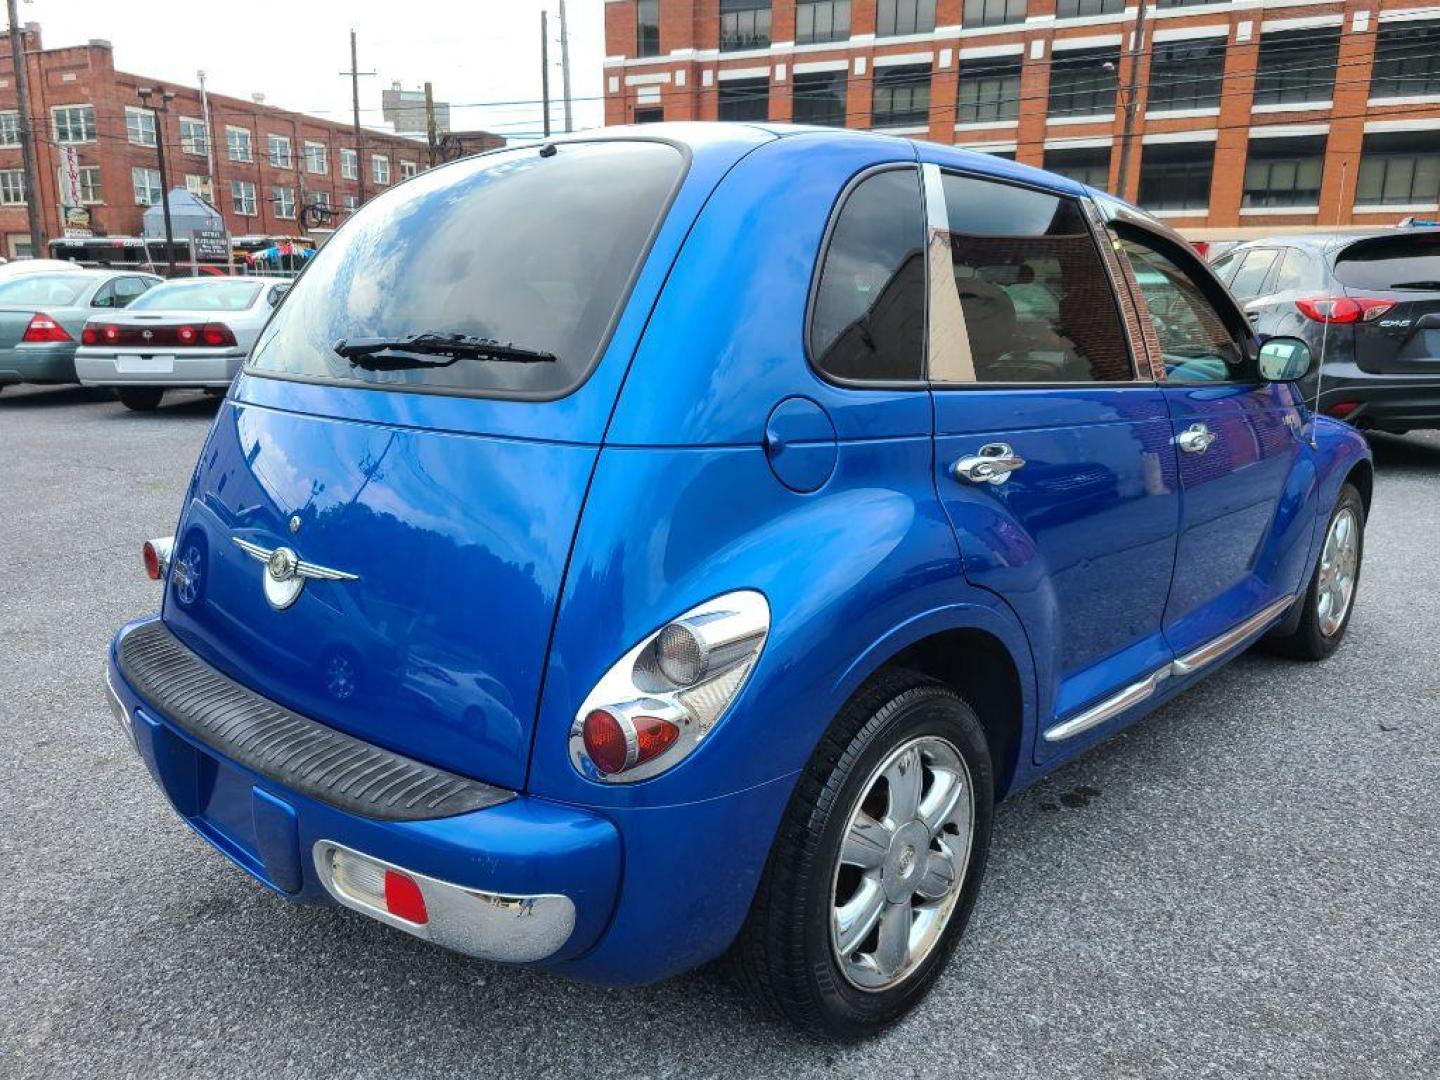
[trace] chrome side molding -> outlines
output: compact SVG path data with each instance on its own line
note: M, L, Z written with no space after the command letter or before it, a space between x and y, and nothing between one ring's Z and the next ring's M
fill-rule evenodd
M1174 660L1169 664L1104 700L1045 730L1042 736L1046 742L1060 742L1074 737L1107 721L1152 697L1165 679L1193 674L1217 660L1233 648L1266 628L1295 602L1296 595L1292 594L1276 600L1254 615L1202 646Z

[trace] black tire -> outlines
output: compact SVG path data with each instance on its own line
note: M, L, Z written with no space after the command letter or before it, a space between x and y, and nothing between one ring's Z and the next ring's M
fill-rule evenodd
M868 682L837 716L797 782L747 920L732 954L741 980L760 1004L808 1033L847 1041L871 1036L902 1017L929 992L962 935L982 883L991 834L994 797L993 769L983 729L972 708L952 690L913 671L888 669ZM922 736L938 736L958 751L969 775L973 796L973 831L960 888L947 923L926 956L892 986L875 990L860 989L841 971L831 939L831 913L840 849L851 814L877 769L895 749Z
M1293 630L1267 639L1265 643L1268 650L1290 658L1313 662L1326 659L1340 646L1353 614L1363 565L1365 510L1363 498L1354 486L1347 483L1343 487L1326 525L1325 537L1343 513L1350 513L1358 527L1353 589L1347 608L1338 626L1330 634L1325 632L1320 612L1320 593L1323 565L1324 541L1307 589L1299 601L1301 609Z
M128 409L135 411L153 411L160 405L164 392L161 388L118 388L116 392L121 403Z

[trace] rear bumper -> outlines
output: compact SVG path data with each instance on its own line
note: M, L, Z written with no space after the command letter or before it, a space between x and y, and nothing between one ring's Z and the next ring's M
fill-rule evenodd
M1332 379L1327 368L1321 391L1320 413L1338 416L1356 427L1395 431L1422 429L1440 429L1440 378L1426 378L1414 376L1393 376Z
M198 350L175 354L169 371L124 370L116 352L82 347L74 355L74 372L79 381L86 386L144 386L178 388L227 388L243 364L246 354L240 350L217 352Z
M355 812L353 799L346 808L322 786L278 783L274 769L254 758L239 760L257 733L231 744L213 729L198 727L191 716L177 723L175 701L143 696L125 672L120 653L128 636L154 631L153 618L121 628L110 651L105 681L113 712L153 778L183 819L205 840L266 886L297 902L345 904L389 924L467 954L498 961L560 963L586 952L609 924L619 889L622 845L614 825L598 815L535 798L511 796L492 806L447 816L391 821ZM433 916L425 927L409 924L349 899L336 889L323 860L337 847L405 871L419 882ZM199 706L202 716L215 709L213 702Z
M17 345L8 349L0 349L0 385L19 383L72 383L77 381L75 366L76 345L72 344L37 344L33 345Z

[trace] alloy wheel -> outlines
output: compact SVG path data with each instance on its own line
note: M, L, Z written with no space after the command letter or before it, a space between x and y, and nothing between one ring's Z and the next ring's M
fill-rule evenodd
M1346 507L1340 511L1330 525L1322 551L1317 592L1317 617L1321 633L1328 638L1334 636L1343 624L1354 596L1359 560L1359 523L1352 509Z

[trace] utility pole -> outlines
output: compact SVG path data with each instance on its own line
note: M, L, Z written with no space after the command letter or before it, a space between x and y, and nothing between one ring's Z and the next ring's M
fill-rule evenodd
M541 16L541 47L542 75L543 127L544 136L547 140L551 134L548 51L548 13L542 9Z
M213 136L206 84L206 74L205 70L198 70L197 74L201 98L202 114L205 131L207 175L212 203L218 205L219 201L215 193L214 161L213 150Z
M572 110L571 75L566 0L559 0L560 41L562 68L562 82L564 105L564 129L566 133L572 132Z
M365 201L365 171L364 167L359 105L358 82L359 74L357 60L357 43L355 30L351 28L350 35L351 67L349 74L352 82L353 127L357 168L358 190L358 205L363 205Z
M437 129L433 97L433 90L431 81L425 81L424 86L428 154L428 167L433 168L436 164Z
M40 197L32 127L27 65L24 46L24 32L18 21L17 0L7 0L10 40L19 114L18 123L25 175L27 220L30 236L32 258L43 257L39 201Z
M1122 199L1126 198L1134 127L1138 109L1139 71L1140 58L1144 51L1144 37L1146 24L1147 0L1139 0L1137 20L1129 48L1129 74L1121 140L1118 188L1117 195Z
M143 107L150 111L156 127L158 160L162 195L161 201L166 243L166 259L169 276L174 278L176 269L172 221L168 197L169 193L167 162L165 150L166 135L163 117L168 110L168 104L175 96L173 92L162 88L159 92L161 102L160 106L152 106L150 100L155 91L149 87L138 87L137 94Z

